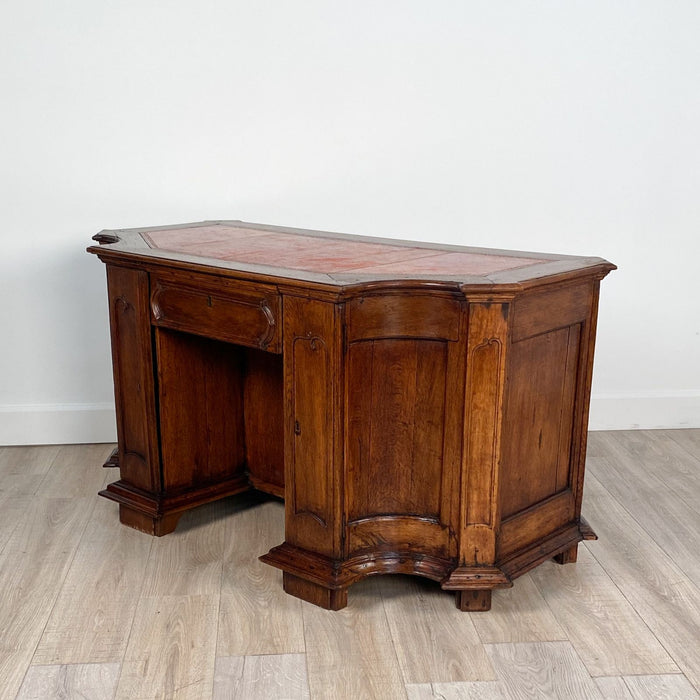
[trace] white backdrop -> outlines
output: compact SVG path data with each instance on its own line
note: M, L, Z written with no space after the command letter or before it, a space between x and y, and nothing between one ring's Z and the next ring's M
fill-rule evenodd
M695 0L586 0L315 2L148 0L114 2L37 0L0 5L0 237L0 444L114 440L114 421L103 264L83 252L96 230L221 218L451 243L604 256L621 267L603 282L591 428L700 426L700 40L700 4Z

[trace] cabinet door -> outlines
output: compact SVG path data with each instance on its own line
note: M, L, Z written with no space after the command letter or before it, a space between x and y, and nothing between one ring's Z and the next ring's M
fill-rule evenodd
M149 311L149 280L146 272L126 267L107 265L107 272L118 441L121 481L148 492L159 492L161 487L160 477L153 361L153 350Z
M284 297L284 334L285 434L286 538L288 543L323 555L337 557L341 555L340 502L342 462L341 417L342 413L342 387L341 306L317 300Z

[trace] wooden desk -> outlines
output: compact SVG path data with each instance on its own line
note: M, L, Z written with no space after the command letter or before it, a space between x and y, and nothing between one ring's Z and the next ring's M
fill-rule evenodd
M562 563L575 561L578 541L595 536L580 515L599 282L615 266L601 259L476 249L306 231L232 221L102 232L94 237L101 245L88 248L107 264L117 418L119 479L101 494L118 502L121 522L156 536L171 532L185 509L252 488L285 497L285 541L260 558L283 570L284 590L327 609L345 607L348 586L367 575L404 572L428 577L455 592L461 610L487 610L492 592L551 556Z

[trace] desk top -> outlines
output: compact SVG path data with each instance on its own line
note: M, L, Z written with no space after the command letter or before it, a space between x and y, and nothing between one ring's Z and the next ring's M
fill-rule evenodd
M119 230L105 230L93 237L102 245L87 249L106 260L119 257L137 260L168 261L170 265L203 268L217 268L229 276L236 276L235 271L245 273L245 277L302 281L336 288L340 287L412 280L419 282L484 286L521 284L543 278L586 270L603 276L615 266L598 257L582 257L445 245L314 231L248 223L239 221L208 221L192 224Z

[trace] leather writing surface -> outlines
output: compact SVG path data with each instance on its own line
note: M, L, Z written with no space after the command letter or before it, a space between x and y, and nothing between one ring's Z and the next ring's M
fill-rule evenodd
M483 275L538 264L541 259L445 250L416 246L391 244L268 231L232 226L215 225L152 231L143 235L144 240L153 248L241 263L268 265L328 274L352 271L358 273L393 272L400 274L452 274Z

